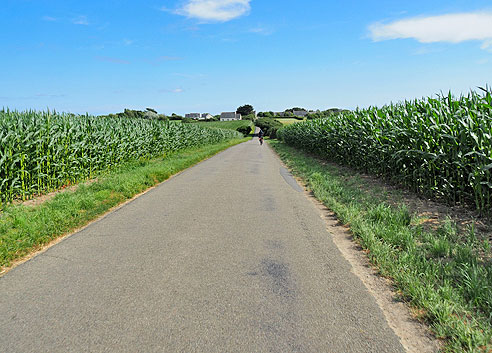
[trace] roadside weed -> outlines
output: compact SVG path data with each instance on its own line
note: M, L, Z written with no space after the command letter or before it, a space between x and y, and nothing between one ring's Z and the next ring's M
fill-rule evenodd
M316 197L335 213L341 222L349 227L355 238L366 251L367 255L381 275L392 279L398 291L398 296L409 303L419 313L418 317L429 324L436 336L445 339L446 344L443 350L451 352L486 352L492 350L492 267L490 263L482 260L478 253L491 246L477 240L474 227L470 226L461 234L452 219L446 219L438 229L423 229L418 220L403 204L386 204L383 194L371 191L371 186L351 170L328 164L322 164L316 159L277 141L270 142L282 159L297 175L303 178ZM399 199L396 190L394 199Z

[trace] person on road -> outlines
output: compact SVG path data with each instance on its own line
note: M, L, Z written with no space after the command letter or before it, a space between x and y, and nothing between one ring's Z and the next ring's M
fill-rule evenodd
M258 133L259 141L261 146L263 143L263 139L264 133L262 129L260 128L259 132Z

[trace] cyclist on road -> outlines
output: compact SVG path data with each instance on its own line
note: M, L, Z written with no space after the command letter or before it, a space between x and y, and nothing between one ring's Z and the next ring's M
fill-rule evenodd
M258 133L259 141L261 146L263 144L263 140L264 134L263 129L262 131L261 127Z

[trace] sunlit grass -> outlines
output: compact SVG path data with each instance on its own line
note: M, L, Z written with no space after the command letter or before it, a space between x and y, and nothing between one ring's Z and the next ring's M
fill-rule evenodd
M366 250L369 257L382 275L393 279L402 299L410 303L421 314L421 318L431 326L437 337L446 339L446 350L454 352L488 352L492 350L492 264L482 259L479 254L484 251L488 253L490 249L488 242L478 240L472 225L464 236L458 236L457 225L448 219L436 231L424 230L402 201L391 206L385 203L388 195L384 196L372 185L352 170L329 164L321 164L319 160L277 141L269 141L294 174L303 178L316 197L335 213L341 222L349 226L350 230L357 240ZM400 199L396 190L390 197L393 201Z

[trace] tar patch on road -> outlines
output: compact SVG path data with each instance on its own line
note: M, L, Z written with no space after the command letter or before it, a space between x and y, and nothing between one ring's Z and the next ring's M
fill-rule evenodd
M254 276L261 276L268 285L269 289L277 296L283 299L294 299L296 295L295 287L291 277L288 265L280 261L274 260L270 258L262 259L260 266L260 271L251 272L247 275Z
M289 185L296 191L298 192L302 192L304 191L299 185L293 177L291 173L285 168L284 167L280 167L280 173L281 175L287 183Z
M281 262L276 261L271 259L264 259L261 264L262 266L263 274L267 276L267 277L271 283L273 292L277 295L287 299L291 299L295 297L295 292L293 284L290 278L290 273L287 265Z

